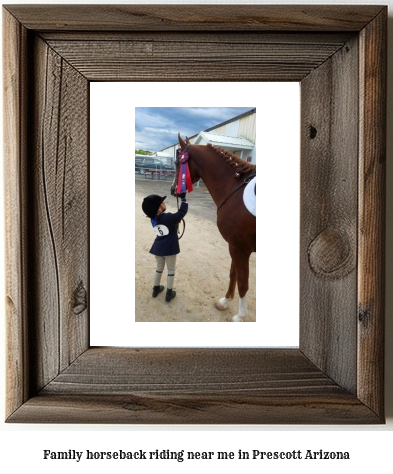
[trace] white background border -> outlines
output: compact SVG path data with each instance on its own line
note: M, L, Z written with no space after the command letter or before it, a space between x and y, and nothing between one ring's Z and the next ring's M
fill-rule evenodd
M279 347L298 346L299 306L299 260L300 92L298 83L131 83L95 82L90 85L91 98L90 219L90 307L91 311L90 332L92 345L140 347ZM257 107L257 162L258 166L257 221L257 322L239 325L216 323L135 323L135 250L134 246L135 226L135 184L134 179L135 107L165 107L184 106L184 97L189 107ZM237 295L229 310L236 314L239 299ZM229 281L222 281L222 293L217 298L224 296ZM174 283L181 298L181 280ZM147 253L146 261L150 267L153 256ZM176 133L168 146L177 142ZM145 218L141 210L136 219ZM151 293L150 285L145 292ZM197 93L189 94L193 88ZM198 252L195 248L196 264ZM176 311L175 300L172 309ZM151 243L155 236L152 231ZM228 252L228 269L230 257Z

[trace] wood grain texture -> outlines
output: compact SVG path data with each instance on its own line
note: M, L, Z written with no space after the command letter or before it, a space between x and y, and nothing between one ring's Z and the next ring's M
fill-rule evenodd
M280 423L284 418L294 423L375 423L378 418L358 401L356 397L341 388L319 370L298 350L154 349L131 350L127 349L91 348L61 374L38 395L30 400L9 420L14 422L65 423L207 423L211 424L224 423Z
M7 379L7 418L9 422L164 423L383 423L383 271L384 131L386 7L243 6L196 8L192 6L16 6L5 7L5 144L7 191L7 332L8 356ZM300 350L227 349L198 350L89 348L88 333L88 252L89 80L114 80L145 81L158 80L302 80L302 190ZM184 42L181 73L175 72L175 61Z
M361 57L360 72L360 155L359 170L359 238L358 263L359 267L358 290L358 355L359 363L358 372L359 398L378 414L383 411L384 347L384 304L385 287L384 283L385 257L385 218L386 134L386 82L377 78L386 77L386 60L387 42L385 25L387 20L386 9L377 17L375 21L362 31L360 38Z
M349 41L343 48L301 82L302 111L301 190L301 282L300 289L301 311L300 348L318 367L352 393L356 394L356 368L357 364L356 339L357 278L356 265L357 226L358 132L358 84L357 80L358 50L356 41Z
M66 367L88 347L88 318L86 290L88 286L88 88L86 80L40 39L36 38L34 44L34 73L36 86L32 95L32 122L36 127L32 136L32 148L35 152L31 158L31 171L34 185L32 191L34 224L34 263L32 263L35 295L34 305L36 316L35 325L37 362L36 367L35 382L38 389L45 385L56 376L59 371Z
M381 421L355 397L347 395L337 396L329 392L321 396L289 398L290 397L270 397L236 395L231 397L218 393L213 396L201 395L187 395L185 398L173 391L171 395L153 397L149 396L117 395L91 396L71 395L49 395L33 397L15 413L9 421L15 423L79 423L102 424L250 424L274 424L291 423L299 425L306 424L374 424Z
M43 389L42 394L49 394L53 393L66 394L76 393L85 395L95 393L124 395L128 393L171 393L174 385L177 387L176 392L185 395L195 393L211 395L217 392L235 395L239 392L275 396L284 388L292 395L310 395L315 388L321 390L342 391L334 382L313 366L311 362L297 350L276 350L180 349L133 349L91 348L66 369L50 384Z
M26 303L24 277L25 251L23 247L24 219L24 200L26 174L22 157L25 153L23 117L26 112L26 97L24 93L23 84L26 79L25 60L23 53L26 48L26 30L7 12L3 13L3 38L4 118L4 179L7 184L5 188L5 242L7 250L5 261L6 283L5 293L6 301L7 355L7 386L6 407L7 413L11 413L28 399L28 365L26 357L26 344L27 340L26 327Z
M85 42L90 41L94 38L95 42L111 41L120 42L139 42L144 43L148 42L167 43L173 42L182 43L184 42L195 43L203 45L207 43L216 42L226 44L261 44L265 43L272 44L314 44L337 45L337 48L351 38L359 34L353 31L345 32L341 31L335 32L323 32L319 31L311 32L296 31L292 32L288 31L284 35L280 32L265 31L263 30L255 32L245 31L201 31L195 32L190 30L178 31L123 31L115 30L111 31L105 30L101 31L95 30L93 36L91 31L64 30L50 30L48 31L40 31L39 36L48 43L60 41L71 41L76 42L81 41Z
M333 5L263 5L203 5L203 7L188 5L101 5L97 8L84 5L51 5L51 9L43 5L4 5L7 9L19 19L26 27L37 31L54 30L95 31L99 30L114 31L210 31L359 31L382 10L380 6L340 5L340 9Z
M128 81L161 81L193 81L197 80L210 81L276 81L283 80L300 81L344 45L344 37L333 42L324 36L325 42L317 35L301 36L293 43L277 42L268 35L254 35L251 42L248 35L232 35L232 39L211 33L207 42L197 42L194 32L187 35L167 34L165 38L155 38L140 40L135 36L133 40L112 40L108 34L105 41L80 40L76 41L49 39L48 43L68 62L89 80Z

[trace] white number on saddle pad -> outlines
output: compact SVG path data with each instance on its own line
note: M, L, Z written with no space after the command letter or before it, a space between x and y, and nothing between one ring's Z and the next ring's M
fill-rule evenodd
M164 225L158 225L154 227L154 230L157 236L164 236L169 234L169 229Z

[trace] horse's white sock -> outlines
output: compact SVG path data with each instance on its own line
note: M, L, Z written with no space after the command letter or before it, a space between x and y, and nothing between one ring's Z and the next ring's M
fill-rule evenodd
M242 322L244 317L246 316L247 308L247 296L246 294L243 298L239 298L239 311L237 315L233 317L233 321L236 322Z

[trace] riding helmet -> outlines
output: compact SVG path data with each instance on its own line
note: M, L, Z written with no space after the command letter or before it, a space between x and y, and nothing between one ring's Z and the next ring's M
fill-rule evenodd
M143 199L142 208L143 212L150 218L153 219L157 214L157 212L161 204L166 198L166 196L161 197L161 196L152 194Z

